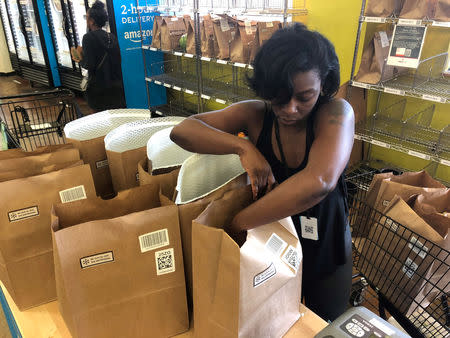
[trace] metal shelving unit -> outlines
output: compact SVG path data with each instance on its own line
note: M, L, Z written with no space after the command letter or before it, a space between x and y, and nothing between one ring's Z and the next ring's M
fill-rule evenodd
M291 16L307 15L305 0L297 8L293 8L292 0L229 0L225 1L213 0L160 0L158 5L149 6L141 0L137 0L137 6L169 15L175 15L188 14L193 15L196 53L186 53L180 50L163 50L144 45L142 46L144 60L147 51L162 52L171 56L176 56L176 60L170 60L150 65L150 70L146 70L145 78L148 90L149 84L154 84L197 97L197 107L196 112L203 112L205 101L211 100L221 104L228 104L256 97L246 83L246 74L253 69L252 65L201 56L200 27L200 15L209 14L224 14L250 17L254 19L259 16L276 18L285 24ZM169 106L164 108L159 107L160 111L171 111ZM149 94L148 96L150 109L154 110L151 106Z

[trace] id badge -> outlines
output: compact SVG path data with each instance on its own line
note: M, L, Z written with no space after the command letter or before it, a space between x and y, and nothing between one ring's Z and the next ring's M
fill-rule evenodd
M301 216L300 218L301 224L301 232L302 238L307 239L313 240L317 241L319 239L318 234L318 227L317 218L313 217L309 218L305 216Z

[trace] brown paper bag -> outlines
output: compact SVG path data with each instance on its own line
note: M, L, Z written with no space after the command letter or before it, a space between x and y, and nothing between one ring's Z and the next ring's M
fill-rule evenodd
M237 31L237 26L235 25L235 21L226 15L224 15L219 19L213 20L213 24L215 36L218 44L219 49L217 54L214 56L218 59L230 59L230 46L234 39Z
M195 42L195 31L194 22L190 16L186 17L185 18L186 30L187 34L186 41L186 52L192 54L196 55Z
M12 180L0 183L0 188L2 192L0 199L1 228L0 233L0 277L17 306L22 310L54 300L56 296L52 246L51 242L50 219L51 207L52 203L69 202L80 198L95 197L95 190L89 166L83 165L75 167L52 172L42 175Z
M401 175L395 176L382 180L374 206L375 209L382 212L396 194L405 200L409 199L412 195L421 193L422 192L430 192L442 190L445 186L435 180L425 171L419 172L406 172Z
M404 3L400 15L401 18L412 19L433 19L439 21L449 21L450 17L450 0L404 0Z
M68 138L67 142L71 143L75 148L79 150L81 157L85 163L90 165L97 193L98 196L107 197L113 195L114 193L110 171L104 143L104 135L93 139L81 141Z
M152 40L151 47L159 49L161 49L161 26L163 18L160 16L155 16L154 19L153 27L152 32Z
M150 184L121 192L115 198L108 200L94 198L67 205L54 205L52 219L53 241L55 256L55 269L60 310L73 337L168 337L187 331L189 327L182 253L177 207L173 206L160 207L157 189Z
M51 145L39 147L32 151L26 151L20 148L9 149L0 151L0 160L4 160L8 159L24 157L29 156L34 156L42 154L55 152L74 147L70 144L63 144L59 145Z
M138 163L146 154L146 146L126 151L121 153L112 151L106 150L114 191L117 192L138 186L139 184Z
M256 43L256 35L257 27L256 22L247 21L243 22L238 20L238 28L235 37L230 46L230 57L231 61L246 64L250 63L251 52L254 47Z
M180 45L179 41L181 36L186 33L186 28L184 22L182 18L172 17L163 17L162 22L160 27L161 37L161 50L175 50L180 49Z
M379 17L389 17L393 15L398 15L402 7L403 0L369 0L366 5L365 14L366 16Z
M74 161L65 163L48 165L41 168L21 168L16 170L0 172L0 182L27 177L40 175L59 170L63 169L68 168L79 166L84 164L82 160L77 160L79 161Z
M157 175L152 175L148 170L148 162L147 158L143 158L138 164L139 185L153 185L157 187L158 191L161 191L162 194L172 200L174 200L174 196L175 190L177 183L177 179L179 171L179 168L174 168L164 173Z
M237 213L252 202L251 188L248 186L240 189L229 191L223 198L212 202L198 218L193 221L192 229L195 335L199 337L280 337L299 319L299 312L301 289L301 268L302 256L301 247L294 227L289 218L253 229L248 232L246 241L241 248L223 230Z
M270 21L268 22L257 22L257 28L255 42L252 49L250 57L250 62L252 62L260 48L275 32L281 28L281 22L277 21Z
M201 23L201 32L200 30L201 38L201 48L202 56L212 58L216 56L219 52L219 47L214 31L214 24L212 20L210 15L205 15L207 16L203 16L203 20Z
M65 149L60 149L54 152L47 152L35 155L20 157L5 159L0 161L0 172L10 171L17 170L22 170L22 168L26 168L28 170L40 171L43 167L54 164L59 164L76 161L80 160L80 155L78 149L72 148L63 148Z

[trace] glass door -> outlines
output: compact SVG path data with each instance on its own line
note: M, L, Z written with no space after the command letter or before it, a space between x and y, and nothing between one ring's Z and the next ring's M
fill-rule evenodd
M30 62L30 56L28 51L27 42L25 38L25 34L26 34L24 26L21 17L18 6L16 0L6 0L5 5L10 19L11 17L11 26L12 32L16 42L17 49L17 53L19 60L26 61Z
M20 6L20 11L22 15L23 19L24 28L29 45L32 61L35 64L42 65L46 65L44 55L40 38L39 30L37 24L34 8L32 0L19 0Z
M10 52L11 53L16 54L16 50L15 48L14 41L8 16L6 8L5 0L0 0L0 8L1 20L2 20L7 42L8 48Z
M63 12L63 8L61 0L46 0L46 6L52 33L53 33L54 43L57 59L58 64L65 67L70 68L73 66L70 53L70 48L67 35L66 36L65 17Z

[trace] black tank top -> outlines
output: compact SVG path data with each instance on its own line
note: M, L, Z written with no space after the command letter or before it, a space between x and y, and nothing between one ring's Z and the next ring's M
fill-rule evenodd
M348 222L347 194L344 175L342 174L335 189L326 196L323 200L313 207L299 214L292 216L302 247L304 259L303 266L304 278L321 278L335 271L338 266L346 263L351 251L351 238L346 237L346 229ZM272 139L272 131L275 116L270 106L267 103L262 130L258 138L256 146L271 166L276 182L281 183L288 178L304 169L307 165L309 154L314 138L314 119L320 102L319 100L307 120L305 157L298 168L290 168L284 165L276 156L273 150ZM318 220L318 240L302 239L301 234L301 227L300 216L314 217Z

